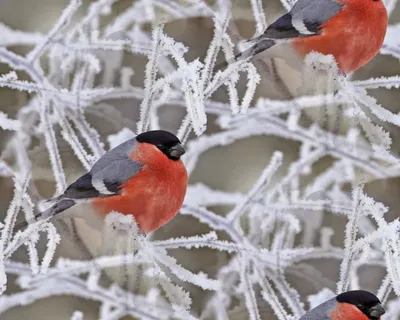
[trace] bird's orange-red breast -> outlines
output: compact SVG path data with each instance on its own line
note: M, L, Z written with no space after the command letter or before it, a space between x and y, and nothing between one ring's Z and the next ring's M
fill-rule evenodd
M336 308L330 313L329 318L329 319L334 320L370 320L363 312L354 305L347 303L336 303Z
M148 143L138 143L135 150L131 155L132 160L139 162L144 164L143 168L132 178L126 182L121 187L122 193L111 197L101 198L97 198L93 200L93 205L98 212L104 215L112 211L117 211L123 214L132 214L135 218L141 230L147 233L155 230L159 228L169 221L177 214L183 203L186 192L188 179L187 171L181 159L173 161L158 150L156 146Z
M323 54L332 54L335 58L341 71L346 72L351 72L356 70L371 60L379 51L383 43L387 29L388 19L388 15L382 0L336 0L343 4L343 8L335 15L321 26L321 34L310 37L298 38L294 39L292 44L295 49L300 55L304 56L312 51L319 52Z

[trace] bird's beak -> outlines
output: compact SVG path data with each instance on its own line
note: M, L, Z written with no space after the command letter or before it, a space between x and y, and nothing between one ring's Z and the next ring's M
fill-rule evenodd
M378 303L374 306L370 308L369 313L370 317L376 318L377 319L385 313L385 310L382 305Z
M185 150L181 144L177 144L175 145L169 149L169 153L171 157L179 159L185 152Z

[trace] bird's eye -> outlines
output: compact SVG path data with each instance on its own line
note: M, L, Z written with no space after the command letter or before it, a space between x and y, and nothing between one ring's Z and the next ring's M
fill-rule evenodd
M365 307L365 306L361 304L357 304L356 306L359 310L364 311Z

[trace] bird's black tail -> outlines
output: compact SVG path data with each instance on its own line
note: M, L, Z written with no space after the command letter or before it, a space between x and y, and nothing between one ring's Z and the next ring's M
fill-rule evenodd
M238 54L233 58L229 60L217 65L215 68L215 72L225 68L229 65L236 62L250 58L270 48L276 44L276 41L271 39L262 39L261 36L253 39L246 41L250 43L255 42L253 46L246 50Z
M44 211L38 214L32 219L28 221L24 221L16 225L14 229L16 231L26 228L29 225L38 221L45 219L49 217L52 217L66 210L76 204L76 201L71 199L62 199L56 203L51 207Z

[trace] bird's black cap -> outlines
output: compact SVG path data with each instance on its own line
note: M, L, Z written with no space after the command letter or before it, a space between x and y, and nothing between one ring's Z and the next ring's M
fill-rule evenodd
M180 143L180 140L173 134L167 131L161 130L151 130L153 131L149 131L139 134L135 139L139 142L149 143L155 145L162 144L160 145L171 146Z
M152 130L139 134L135 139L140 143L148 143L156 146L160 150L169 158L172 160L179 160L181 155L185 154L185 151L181 144L180 140L173 134L167 131L161 130Z
M361 290L352 290L354 291L349 291L339 294L336 298L338 302L350 303L351 304L355 305L360 304L373 305L377 303L380 303L380 300L373 294L367 291Z
M386 312L383 308L379 299L373 294L367 291L361 290L354 290L352 291L348 291L338 295L335 299L340 303L348 303L354 305L364 313L369 319L373 320L377 320Z

